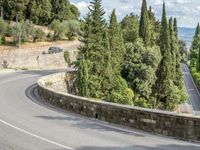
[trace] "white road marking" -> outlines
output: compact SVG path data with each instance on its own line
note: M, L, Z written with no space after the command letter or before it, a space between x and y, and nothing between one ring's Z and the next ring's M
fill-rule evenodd
M31 136L46 142L57 146L68 150L74 150L74 149L64 145L60 144L56 142L43 137L37 135L32 133L20 128L13 125L5 121L0 119L0 122L4 124L17 130Z

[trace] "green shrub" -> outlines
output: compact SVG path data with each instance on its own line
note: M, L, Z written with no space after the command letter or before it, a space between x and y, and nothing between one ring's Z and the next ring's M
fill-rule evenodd
M45 33L42 29L38 28L34 28L33 31L32 35L33 39L34 42L39 41L41 41L45 39Z
M70 52L69 51L65 51L64 54L64 58L67 64L70 66L71 61L70 58Z

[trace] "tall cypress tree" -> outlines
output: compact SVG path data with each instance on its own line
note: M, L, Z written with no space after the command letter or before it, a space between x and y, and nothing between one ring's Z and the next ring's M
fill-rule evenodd
M149 26L149 22L148 13L146 0L143 0L142 5L141 11L140 22L139 31L139 35L143 40L146 46L149 46L150 44L150 35Z
M172 75L171 74L171 58L170 43L169 38L170 38L169 34L169 30L168 25L166 14L165 3L163 3L163 9L161 25L160 40L160 47L162 58L159 68L158 72L157 89L157 97L158 101L162 102L165 106L166 108L168 93L167 93L169 86L170 88L170 80Z
M170 42L170 46L171 58L171 62L168 62L171 64L172 80L175 81L176 75L176 62L177 64L176 60L176 56L177 50L178 49L176 43L176 36L174 30L173 22L173 18L171 17L169 20L169 33L170 39L169 37Z
M109 27L109 38L111 54L111 65L113 69L113 73L119 75L121 71L121 67L123 62L125 51L124 43L122 35L121 28L118 24L117 22L117 18L115 12L115 10L112 11Z
M88 64L84 57L84 55L78 62L78 69L77 78L77 82L78 94L81 96L88 97L90 96L89 91L89 81L88 77L89 79L88 72Z

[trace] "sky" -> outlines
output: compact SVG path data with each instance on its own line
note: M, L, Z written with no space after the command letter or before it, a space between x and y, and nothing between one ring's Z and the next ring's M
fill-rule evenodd
M178 20L178 26L181 27L187 27L192 28L196 27L197 23L200 22L200 0L165 0L167 12L168 17L176 17ZM106 12L105 17L108 19L113 9L115 8L119 21L127 14L129 14L132 12L135 14L139 15L140 13L142 0L102 0L102 3L104 8ZM162 6L163 0L147 0L148 7L151 5L156 16L159 20L161 18L162 10ZM81 13L81 17L84 17L87 13L90 0L70 0L70 2L77 6L79 9Z

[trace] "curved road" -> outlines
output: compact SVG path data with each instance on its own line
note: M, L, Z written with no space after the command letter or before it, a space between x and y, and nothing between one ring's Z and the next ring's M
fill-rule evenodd
M52 73L47 71L26 71L24 72L18 72L6 74L0 74L0 150L64 150L68 149L73 150L144 150L148 149L155 150L186 150L190 149L195 150L200 150L200 145L193 143L185 142L160 136L156 136L136 130L130 130L123 127L116 126L79 116L79 115L68 113L49 106L47 107L43 104L35 102L32 91L31 85L33 85L40 76Z

